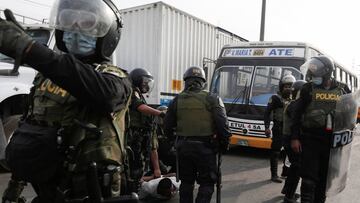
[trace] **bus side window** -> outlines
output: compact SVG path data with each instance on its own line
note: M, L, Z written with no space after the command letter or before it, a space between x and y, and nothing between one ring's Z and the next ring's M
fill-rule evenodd
M336 78L335 76L336 80L341 81L341 77L340 72L341 71L340 68L336 68L335 72L336 70Z

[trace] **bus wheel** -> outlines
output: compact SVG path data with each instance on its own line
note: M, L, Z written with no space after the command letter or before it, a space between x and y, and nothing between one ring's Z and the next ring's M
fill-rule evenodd
M0 122L0 136L2 136L0 142L0 172L8 172L9 170L8 166L6 164L4 158L5 154L5 148L9 140L13 133L16 129L18 125L18 121L20 120L21 115L13 115L4 119L4 120Z

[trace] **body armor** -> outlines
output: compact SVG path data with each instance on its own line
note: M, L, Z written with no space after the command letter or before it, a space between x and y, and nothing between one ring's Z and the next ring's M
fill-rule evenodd
M93 124L102 131L101 138L92 140L82 145L81 153L78 158L77 170L83 170L81 166L85 166L91 161L100 162L105 160L114 162L123 167L123 156L125 155L124 142L125 119L124 119L128 104L122 110L110 115L103 115L106 113L95 111L87 106L82 105L79 101L68 92L55 84L51 80L44 78L39 72L34 81L34 101L28 113L28 120L42 126L55 127L64 129L63 138L63 142L68 146L77 146L85 137L89 132L74 123L74 119L86 124L90 123ZM119 77L128 77L120 68L108 65L101 65L97 67L97 71L113 74Z
M199 93L184 91L179 94L177 104L177 135L182 136L209 136L215 134L214 122L212 117L211 110L211 106L207 99L208 93L205 91L200 91ZM192 127L196 124L196 128Z
M302 123L304 128L325 128L329 115L334 118L334 110L336 107L336 102L341 98L339 97L343 94L342 89L344 88L340 85L334 89L330 90L326 90L318 88L313 85L312 94L312 101L305 110Z
M283 110L284 108L283 115L283 135L291 135L291 128L290 128L292 124L290 118L286 112L288 107L291 103L293 101L287 101L289 102L285 102L284 106Z
M273 121L276 122L281 122L279 123L283 122L283 118L284 106L288 103L289 103L290 100L282 98L280 95L276 95L276 98L277 96L282 104L282 107L277 108L273 110Z

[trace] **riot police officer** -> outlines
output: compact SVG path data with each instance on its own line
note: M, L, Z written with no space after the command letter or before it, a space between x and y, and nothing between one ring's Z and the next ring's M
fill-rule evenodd
M164 117L165 113L149 106L148 106L143 94L150 93L154 83L153 77L149 71L138 67L130 72L130 76L132 83L133 91L131 103L129 108L130 120L127 133L128 137L128 144L132 150L134 157L130 164L131 173L130 174L132 180L131 189L133 192L137 192L139 188L141 178L144 174L145 165L149 170L151 161L152 165L153 171L155 177L160 177L161 175L159 164L157 149L158 145L157 138L154 134L154 128L153 119L150 115Z
M169 138L170 137L165 136L164 129L164 119L160 117L156 117L156 135L158 139L159 147L158 146L159 162L162 173L166 174L167 173L175 173L176 163L176 153L174 144L174 140ZM163 105L156 108L159 110L166 113L168 108L168 107Z
M302 87L298 101L294 105L294 112L292 118L292 134L291 147L297 153L301 153L301 157L300 176L302 177L301 190L301 202L305 203L320 202L325 202L326 198L326 182L328 170L328 166L330 147L330 140L332 133L332 127L334 112L337 100L339 100L340 96L350 92L347 86L336 81L331 78L332 73L334 70L334 63L328 56L318 56L312 58L303 65L303 68L307 69L307 76L311 81L307 83Z
M204 70L195 66L187 69L183 76L185 83L185 89L177 96L173 99L169 106L165 119L165 135L170 136L177 135L177 149L179 164L179 174L181 182L180 189L180 203L193 202L193 192L195 180L200 185L196 199L197 203L210 202L214 189L214 184L217 179L216 156L217 151L216 140L220 142L220 147L227 148L230 135L230 132L223 102L220 98L203 90L205 85L206 80Z
M120 40L122 21L119 11L111 0L94 0L90 1L82 0L73 1L69 0L57 0L54 4L50 18L50 24L55 30L56 45L64 54L57 53L32 39L13 21L13 17L8 14L6 20L0 19L0 52L27 64L39 72L33 82L34 86L31 91L31 100L28 112L24 116L6 150L7 161L15 178L31 182L37 195L33 202L63 202L78 199L94 201L103 198L117 197L121 193L120 189L124 178L125 160L124 141L124 117L131 94L131 83L125 71L109 63L110 57Z
M300 158L299 154L293 152L291 148L291 118L291 113L293 109L293 106L299 94L302 87L306 82L305 80L298 80L294 82L291 88L292 90L291 96L292 100L287 104L286 103L284 107L283 120L283 131L284 143L283 143L286 153L287 157L288 157L291 164L289 169L287 179L286 177L285 183L282 190L282 193L285 194L284 203L296 202L296 199L299 197L298 194L295 194L299 180L299 174Z
M278 175L278 160L280 156L280 151L282 147L283 138L282 134L283 116L283 112L284 104L290 101L291 88L292 84L296 81L295 77L289 74L283 77L279 82L279 92L276 94L271 96L264 114L265 134L269 138L272 130L272 141L271 148L270 163L271 179L273 182L280 183L282 182ZM271 119L271 115L273 115L273 126L271 131L269 128Z

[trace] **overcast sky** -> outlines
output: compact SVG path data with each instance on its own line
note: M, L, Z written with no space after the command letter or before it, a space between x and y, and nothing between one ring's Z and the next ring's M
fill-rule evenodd
M310 43L327 53L335 59L349 68L356 67L360 69L360 35L360 0L267 0L265 35L265 40L288 41L301 41ZM215 25L223 28L251 41L259 41L261 9L262 0L164 0L164 2ZM17 13L39 19L48 18L51 6L54 0L0 0L0 9L9 8ZM113 0L120 9L156 2L153 0Z

